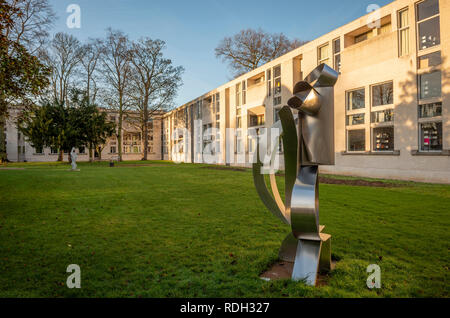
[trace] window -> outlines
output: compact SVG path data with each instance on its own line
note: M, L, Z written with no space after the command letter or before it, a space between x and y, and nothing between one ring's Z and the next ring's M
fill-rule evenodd
M341 71L341 56L340 54L341 50L340 39L335 39L333 42L333 48L334 64L334 68L339 74Z
M442 116L442 102L437 102L439 103L434 103L421 105L420 104L418 109L419 115L418 113L419 118L426 118Z
M441 56L441 52L439 50L438 52L434 52L429 54L424 55L420 57L419 58L419 68L422 69L423 69L440 65L442 62Z
M438 0L427 0L417 4L417 19L419 40L419 49L421 50L429 48L440 44L440 25L439 8L439 4Z
M216 112L219 113L220 111L220 93L216 93L215 98L216 106L215 104L216 110Z
M79 147L78 151L79 149L79 154L85 154L86 152L86 148L84 147Z
M241 105L241 83L237 83L235 88L236 92L236 107L240 107Z
M364 88L362 89L355 90L353 91L347 92L347 110L354 110L361 109L365 108L365 90Z
M243 153L242 134L242 129L237 129L236 132L236 152L240 154L241 153Z
M41 146L36 146L35 149L35 154L43 154L43 147Z
M393 82L389 82L382 84L373 86L372 89L372 106L376 106L389 105L394 103L393 98Z
M280 95L281 93L281 66L277 66L273 68L274 78L274 96Z
M254 153L256 150L256 142L255 137L249 136L248 136L248 152L250 153Z
M50 151L51 149L51 154L58 154L58 149L51 147L51 148Z
M360 129L362 130L349 130L347 131L348 139L348 151L365 151L365 129Z
M275 97L273 101L274 106L280 105L281 103L281 96L277 96L279 97Z
M250 121L249 125L250 127L259 126L263 126L265 123L265 115L263 114L259 115L250 115L249 119Z
M373 128L373 151L393 151L394 149L394 128L395 127L392 126L388 127L383 127Z
M236 128L242 128L242 121L241 117L237 117L236 122Z
M246 81L243 81L242 84L242 105L245 105L246 103Z
M394 113L393 109L389 109L381 111L373 112L372 113L372 123L376 123L393 122L394 118Z
M110 148L110 152L111 154L115 154L117 152L116 147L117 146L111 146Z
M362 42L371 38L374 37L374 33L373 30L371 30L361 34L354 37L354 43L356 44Z
M364 124L365 122L365 115L363 112L362 114L358 114L352 115L347 116L347 123L346 123L348 126Z
M434 122L432 123L424 123L420 124L420 143L421 151L442 151L442 122Z
M266 71L267 75L266 73L267 79L267 95L270 97L272 93L272 84L271 71L270 69Z
M378 31L378 34L381 35L386 34L390 32L391 32L392 28L392 27L391 23L388 23L382 26L381 27Z
M402 56L407 55L410 53L409 30L409 9L405 9L398 12L398 27L399 49L399 56Z
M196 113L197 119L201 119L202 115L202 102L200 99L198 102L197 100L196 107Z
M280 120L279 113L278 114L279 110L280 109L275 109L274 107L274 123L275 123Z
M423 74L419 75L420 95L420 99L424 99L431 98L441 97L441 71L435 71L435 72Z
M319 65L323 63L330 65L329 45L328 43L318 48L318 63Z

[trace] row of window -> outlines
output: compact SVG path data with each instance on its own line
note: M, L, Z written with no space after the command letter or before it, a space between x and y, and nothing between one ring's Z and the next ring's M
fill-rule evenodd
M443 138L442 127L442 122L427 122L419 124L419 143L420 151L426 152L431 151L442 151ZM386 127L380 127L372 128L372 151L376 152L383 151L394 151L394 126L390 126ZM366 151L366 129L347 130L347 149L351 152L362 152Z
M393 81L388 82L371 86L371 106L374 107L379 106L390 105L394 103L394 94ZM361 110L365 108L366 100L365 88L359 88L361 89L352 90L346 93L346 105L347 111Z

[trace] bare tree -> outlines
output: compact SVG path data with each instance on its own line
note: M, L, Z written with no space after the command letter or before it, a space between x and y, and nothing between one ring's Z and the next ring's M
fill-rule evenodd
M94 104L96 99L98 89L96 73L98 69L99 63L103 48L103 42L99 39L90 39L88 43L83 45L81 48L81 53L80 60L83 70L84 80L86 83L86 96L89 102Z
M148 124L150 119L158 112L170 108L173 100L177 93L182 81L181 75L185 71L181 66L174 67L171 60L164 58L163 51L165 48L165 42L161 40L153 40L149 38L143 38L132 44L132 56L133 72L132 81L134 90L137 94L137 101L135 104L140 114L140 126L144 141L144 152L143 159L147 161L148 155Z
M252 29L243 30L231 37L225 37L219 44L215 50L216 57L221 59L228 64L230 68L236 77L257 68L262 65L306 43L299 40L289 40L283 33L275 34L267 33L260 29L256 30Z
M128 36L123 33L123 32L109 28L107 31L107 35L103 45L102 54L101 58L102 62L103 73L107 86L106 92L111 93L105 98L105 102L118 111L119 117L117 133L119 156L119 161L122 161L122 131L124 115L127 107L127 90L129 88L131 68L130 47Z
M82 52L80 42L74 36L60 32L55 35L50 44L50 48L43 53L43 60L51 69L51 76L50 80L53 98L60 103L68 104L68 93L73 85L74 75L76 70L79 65Z
M14 24L11 29L6 30L6 35L10 40L23 45L33 54L37 52L45 42L49 35L48 31L52 27L53 23L56 19L56 16L48 0L6 0L6 2L14 8L17 9L12 17Z

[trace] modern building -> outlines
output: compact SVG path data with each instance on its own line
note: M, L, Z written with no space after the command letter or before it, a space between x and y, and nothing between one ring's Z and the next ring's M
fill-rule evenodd
M397 0L372 13L358 19L306 44L175 109L163 117L163 154L165 159L173 159L195 162L199 161L197 148L216 142L223 141L220 146L221 162L227 162L226 158L242 154L248 157L256 150L252 139L248 135L248 128L271 127L277 119L277 111L291 98L294 85L321 63L326 63L340 73L335 89L335 138L336 166L321 166L321 172L348 175L450 183L450 22L450 0ZM202 140L194 140L194 122L202 119L203 130L212 127L217 128L220 133L204 135ZM184 128L189 131L191 140L189 154L180 144L185 144L180 130L174 134L174 128ZM232 136L226 134L226 128L243 128ZM224 146L230 142L235 144L236 150L231 154Z
M291 98L294 85L322 63L327 64L340 73L335 89L335 166L321 166L321 172L336 174L433 182L450 183L450 22L450 0L397 0L373 12L332 31L165 114L155 122L151 159L179 160L189 162L201 162L203 148L213 147L220 158L218 164L247 165L256 148L254 141L249 134L249 128L271 127L277 120L277 111ZM8 156L12 160L54 160L50 151L37 155L10 126ZM131 123L124 126L124 159L141 159L142 147L141 137L138 130L133 130ZM102 149L102 159L116 156L118 142L113 139ZM195 131L200 129L205 131L209 128L216 128L215 132L198 136ZM238 130L232 134L226 133L231 127ZM202 127L195 127L200 119ZM235 147L228 148L229 143Z

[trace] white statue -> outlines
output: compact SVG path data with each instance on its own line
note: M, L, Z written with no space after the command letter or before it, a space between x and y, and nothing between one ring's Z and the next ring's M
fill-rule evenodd
M77 169L77 163L76 165L77 155L75 149L75 147L73 147L70 154L71 158L72 171L76 171Z

